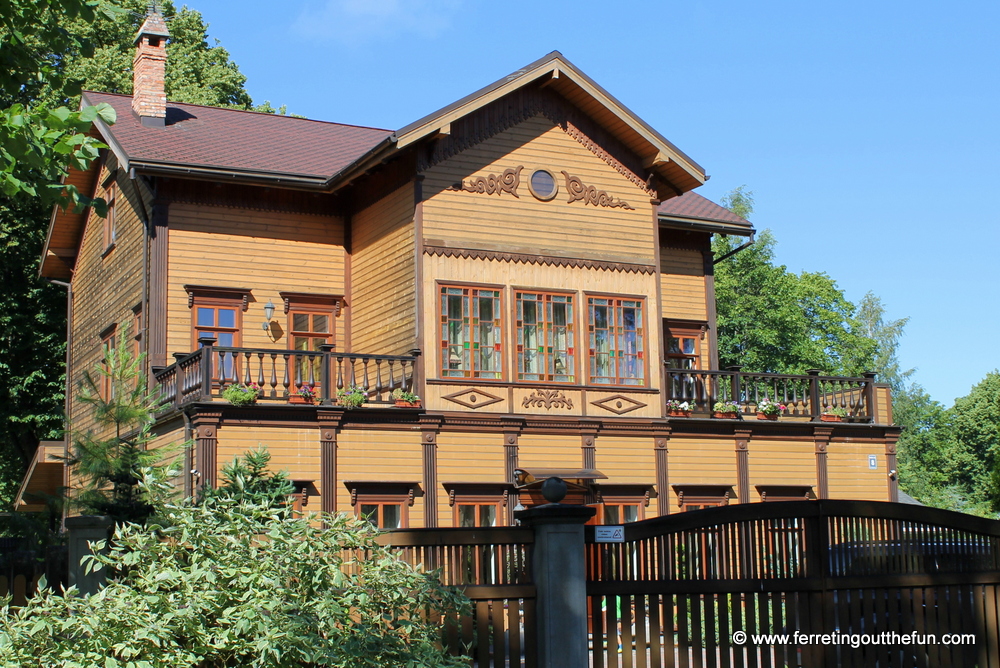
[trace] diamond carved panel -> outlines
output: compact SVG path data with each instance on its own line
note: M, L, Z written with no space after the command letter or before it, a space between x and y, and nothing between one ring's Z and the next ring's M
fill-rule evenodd
M503 401L503 398L494 395L477 388L471 388L458 392L443 396L442 399L449 401L473 410Z
M600 408L604 409L617 415L622 415L645 407L648 405L620 394L607 397L599 401L590 402L591 404Z

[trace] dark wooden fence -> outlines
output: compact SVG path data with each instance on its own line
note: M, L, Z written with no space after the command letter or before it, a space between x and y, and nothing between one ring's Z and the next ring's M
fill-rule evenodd
M625 543L596 543L592 526L587 531L588 596L591 613L594 666L655 667L717 667L952 666L965 668L999 666L1000 522L928 508L887 503L824 500L740 505L683 513L625 525ZM972 634L971 642L944 645L945 634ZM756 639L758 634L786 634L789 639ZM733 634L739 631L748 634L745 642L734 642ZM883 634L874 644L862 637Z
M68 564L66 546L29 547L25 539L15 538L2 538L0 542L0 597L11 596L11 606L23 606L29 597L35 594L43 575L49 586L57 589L68 584Z
M403 530L389 532L379 537L381 543L398 551L400 558L427 571L438 570L443 584L461 589L472 601L472 615L445 622L443 629L443 641L457 653L469 653L473 658L472 665L482 668L522 667L533 668L537 665L537 645L535 619L535 586L532 578L531 553L535 533L530 528L459 528Z

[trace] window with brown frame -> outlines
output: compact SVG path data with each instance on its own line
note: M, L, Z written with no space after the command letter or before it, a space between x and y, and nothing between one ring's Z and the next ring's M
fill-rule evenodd
M666 366L673 369L695 370L702 368L700 357L700 342L704 335L704 324L694 323L679 323L675 321L664 320L664 354Z
M508 501L515 485L508 483L442 483L449 496L449 503L453 510L453 526L458 527L479 527L506 526Z
M573 295L528 291L515 291L515 308L517 371L517 380L560 382L575 383L574 312L574 299Z
M113 324L100 333L102 358L101 363L102 367L102 371L100 379L99 391L101 399L105 401L109 401L115 398L116 393L115 386L113 382L111 365L109 363L110 353L116 350L117 344L117 325Z
M681 511L689 511L728 505L733 491L732 485L671 485L677 496L677 502Z
M502 343L501 289L492 288L462 287L441 285L440 290L440 325L441 377L450 377L503 380Z
M419 483L345 481L344 484L351 493L351 503L356 517L366 519L380 529L395 529L409 527L408 509L413 505L415 496L420 495Z
M643 299L588 296L589 373L589 382L595 384L635 386L645 386Z
M645 510L648 506L651 498L657 497L653 485L639 484L600 484L595 486L598 503L598 515L594 518L601 517L602 524L609 525L622 524L646 519Z
M106 215L103 221L103 242L104 254L109 253L115 245L117 232L116 225L116 202L118 194L118 189L117 184L114 179L113 173L105 188L104 198L107 204L107 208Z
M242 313L246 311L250 290L240 288L225 288L205 286L184 286L189 296L189 306L192 310L192 343L195 348L202 347L198 342L198 338L209 337L216 339L215 346L236 347L241 346Z
M284 292L280 293L285 305L285 312L288 316L288 342L293 350L320 352L322 344L336 344L336 319L340 311L342 297L334 295L324 295ZM302 356L297 358L294 379L296 386L307 383L315 387L320 382L322 361L320 356L309 357Z

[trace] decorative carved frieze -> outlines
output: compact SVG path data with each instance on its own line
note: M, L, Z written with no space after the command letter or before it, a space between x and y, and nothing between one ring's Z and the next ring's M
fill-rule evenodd
M443 399L473 410L503 401L502 398L476 388L471 388L441 397Z
M448 248L424 245L424 253L429 255L477 259L552 266L595 269L645 274L654 274L658 271L652 265L641 265L625 263L587 260L572 258L562 258L550 256L455 248Z
M647 404L634 400L621 394L617 394L600 400L589 402L593 405L608 411L617 415L622 415L647 406Z
M572 398L568 397L560 390L537 389L523 399L522 406L526 408L532 407L537 408L544 407L547 411L553 407L571 409L573 408Z
M484 177L480 176L453 185L449 190L492 195L501 195L505 192L519 199L517 191L520 184L520 174L524 167L522 165L515 168L508 168L499 175L492 174Z
M602 190L598 190L593 186L586 186L579 177L572 176L565 171L561 171L565 179L567 192L569 196L568 202L582 201L586 204L607 208L621 208L627 210L636 210L624 200L615 197Z

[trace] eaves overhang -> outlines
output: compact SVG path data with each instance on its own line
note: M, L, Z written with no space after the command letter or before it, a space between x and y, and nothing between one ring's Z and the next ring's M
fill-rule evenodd
M690 218L674 216L667 216L659 215L658 219L660 228L705 232L717 234L752 237L757 233L753 225L746 225L725 221L717 221L701 218Z

